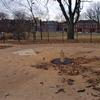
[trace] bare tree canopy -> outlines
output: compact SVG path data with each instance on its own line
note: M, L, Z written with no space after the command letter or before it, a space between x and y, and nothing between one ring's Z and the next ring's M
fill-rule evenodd
M7 16L9 15L3 12L0 12L0 20L4 19L8 19L9 16Z
M87 13L86 14L89 19L99 21L100 23L100 2L96 2L98 3L93 3L92 6L91 5L89 9L87 9Z
M25 20L26 18L26 13L21 11L15 11L14 14L14 19L21 20Z
M98 3L93 3L92 6L90 6L89 10L88 8L86 14L88 18L88 19L97 21L98 33L100 30L99 31L100 23L100 2L96 2Z

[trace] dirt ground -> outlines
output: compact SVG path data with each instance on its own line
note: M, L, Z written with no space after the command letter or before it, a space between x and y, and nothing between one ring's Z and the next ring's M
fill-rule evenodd
M100 44L92 43L67 43L65 44L37 44L25 45L5 44L0 44L0 100L100 100ZM72 59L75 61L74 63L64 66L55 65L50 63L51 60L55 58L59 58L60 56L60 51L63 50L64 52L65 57ZM25 51L30 50L32 54L25 54L27 55L21 54L20 56L19 51Z

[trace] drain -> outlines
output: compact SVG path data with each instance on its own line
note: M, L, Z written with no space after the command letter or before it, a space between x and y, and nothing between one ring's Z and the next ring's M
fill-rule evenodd
M64 51L62 49L59 54L60 54L60 58L56 58L51 61L51 63L58 65L64 65L71 64L73 61L70 59L65 57Z
M62 58L56 58L52 60L51 63L58 65L65 65L73 63L73 61L72 60L68 58L64 58L62 62L61 59Z

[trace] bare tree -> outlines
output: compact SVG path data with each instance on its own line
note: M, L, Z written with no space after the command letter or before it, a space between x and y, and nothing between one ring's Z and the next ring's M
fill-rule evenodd
M24 38L25 40L25 36L24 32L25 28L24 27L24 23L26 19L26 17L25 12L19 11L15 11L14 13L15 27L15 31L14 34L16 39L16 36L18 40L20 43L21 38Z
M14 19L19 20L25 20L26 18L25 12L19 11L15 11L14 14Z
M9 15L3 12L0 12L0 20L4 21L3 22L2 24L1 22L0 33L0 37L2 41L3 39L4 44L6 39L5 32L5 30L6 32L8 27L6 28L5 29L6 24L7 26L6 19L8 19L9 16L7 16Z
M59 6L60 7L63 14L65 18L67 27L67 38L70 39L74 39L74 27L77 22L79 18L80 14L82 8L81 7L82 0L73 0L75 1L71 0L55 0L58 2Z
M4 13L5 12L0 12L0 20L7 19L8 19L8 14Z
M7 9L8 9L13 13L14 13L13 9L12 9L8 6L8 2L10 2L11 5L11 3L15 5L17 4L17 6L15 7L22 8L27 12L27 15L29 15L31 23L31 32L33 36L33 41L36 40L37 25L38 21L37 23L37 18L35 17L38 17L37 14L40 13L43 15L43 13L41 13L42 11L44 12L43 9L44 8L40 6L44 6L41 4L43 4L41 0L2 0L2 2Z
M19 0L7 0L9 1L5 0L1 0L4 6L10 11L11 11L12 14L13 12L13 16L14 14L17 19L20 14L19 13L15 14L15 11L11 9L12 8L8 6L10 2L10 6L11 4L11 3L15 5L16 3L18 8L18 4L20 8L21 7L22 7L26 9L27 9L27 11L28 13L26 14L31 14L31 22L32 20L31 24L32 28L31 26L32 30L31 28L32 32L34 41L36 38L37 22L34 14L34 8L33 10L35 3L34 5L34 0L23 0L27 2L24 4L23 1ZM26 3L27 3L27 4L26 5ZM21 16L22 18L22 15Z
M62 13L58 13L55 17L55 20L59 22L65 22L65 19Z
M64 0L64 1L66 4L68 8L68 15L67 13L63 3L63 0L57 0L57 2L58 2L64 16L66 20L66 22L68 25L67 31L68 37L68 39L74 39L74 26L77 22L79 18L81 9L81 0L75 0L75 5L74 9L72 8L73 2L72 0Z
M93 3L92 7L91 5L89 9L88 8L86 13L87 17L91 20L93 20L97 21L97 31L100 32L100 28L99 30L100 26L100 2L96 2L98 3Z

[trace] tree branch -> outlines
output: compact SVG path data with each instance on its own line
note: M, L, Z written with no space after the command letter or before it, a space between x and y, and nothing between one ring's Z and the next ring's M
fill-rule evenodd
M69 22L69 19L64 7L64 6L61 1L62 0L57 0L61 9L64 16L67 22Z

